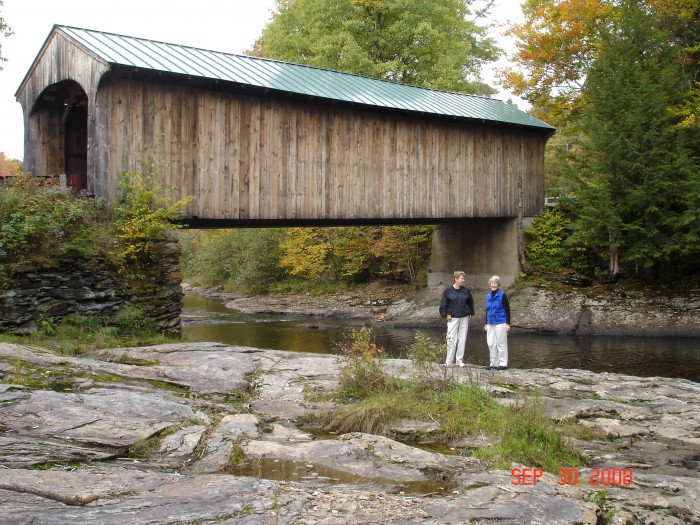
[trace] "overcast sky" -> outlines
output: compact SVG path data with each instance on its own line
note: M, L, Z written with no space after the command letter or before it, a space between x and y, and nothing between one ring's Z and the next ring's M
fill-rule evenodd
M0 14L15 32L13 36L1 39L2 55L9 61L0 63L4 70L0 72L0 150L10 158L24 159L22 106L15 100L15 93L50 32L54 24L72 26L232 53L240 53L250 48L270 18L274 0L119 0L106 2L93 0L4 0L4 6L0 8ZM502 22L520 18L520 0L496 0L497 4L492 17L495 21ZM505 92L496 97L503 99L515 98ZM484 77L489 80L488 72Z

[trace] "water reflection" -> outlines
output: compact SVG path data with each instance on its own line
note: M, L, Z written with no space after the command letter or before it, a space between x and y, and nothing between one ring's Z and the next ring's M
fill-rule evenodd
M443 479L439 476L431 477L424 480L399 480L382 477L367 477L332 468L325 465L306 462L300 462L276 458L263 458L254 459L242 465L231 467L226 471L236 475L249 476L278 481L321 481L332 484L350 484L366 488L377 485L388 487L390 492L397 492L409 494L431 494L444 492L454 487L454 479Z
M646 377L651 376L678 377L700 382L700 340L695 338L669 338L592 336L582 337L533 334L512 334L509 338L509 366L516 368L573 368L602 372L614 372ZM186 295L183 306L183 338L193 341L208 341L260 348L319 353L337 353L337 346L349 329L357 323L336 319L242 314L227 308L221 300L198 295ZM378 323L375 330L377 342L392 357L405 357L405 350L415 339L416 329L392 328ZM467 359L474 364L488 365L488 353L483 330L473 325L467 340ZM422 329L424 333L438 342L444 339L443 329Z

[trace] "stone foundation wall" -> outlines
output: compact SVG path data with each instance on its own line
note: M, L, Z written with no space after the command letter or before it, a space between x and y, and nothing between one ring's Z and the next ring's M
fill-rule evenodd
M111 324L117 321L121 313L130 306L143 308L147 318L153 322L159 331L179 336L182 299L180 264L181 249L177 241L169 240L162 243L162 255L147 282L133 285L125 281L119 273L102 257L60 259L55 266L46 268L14 271L9 284L0 289L0 330L21 334L35 329L39 320L51 318L59 321L70 315L99 316Z

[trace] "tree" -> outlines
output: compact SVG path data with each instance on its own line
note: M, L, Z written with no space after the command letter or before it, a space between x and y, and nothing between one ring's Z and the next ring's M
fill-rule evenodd
M374 254L382 260L381 272L390 275L404 274L409 282L414 285L419 284L419 271L426 266L430 256L432 233L432 227L428 226L390 226L383 228L383 235L375 245Z
M480 10L472 9L477 0L276 0L277 10L254 46L252 53L256 55L437 89L471 93L490 94L497 92L480 81L480 72L483 65L497 59L500 51L493 40L487 36L487 28L477 24L478 20L487 14L491 0Z
M512 65L499 72L499 79L504 86L532 104L534 114L558 127L562 126L570 113L580 108L581 96L588 70L596 57L601 31L612 17L612 3L608 0L527 0L521 5L525 22L512 25L505 34L515 37L518 51L509 59Z
M7 24L2 16L0 16L0 36L4 37L8 37L14 34L10 26ZM0 44L0 63L8 60L2 56L2 44ZM0 7L4 6L4 1L0 0ZM4 70L0 64L0 71Z
M342 277L354 279L372 278L376 275L379 265L374 249L381 238L384 228L380 227L363 226L361 227L339 227L330 229L330 236L336 265Z
M608 255L612 274L622 270L650 277L669 269L690 268L698 254L700 175L700 123L698 119L700 104L700 0L526 0L522 7L526 22L511 27L510 33L516 37L518 50L512 59L514 67L501 72L502 83L533 104L535 115L559 127L557 137L547 147L546 187L576 194L571 202L574 233L566 245L590 247Z
M285 230L280 246L283 254L279 265L292 275L307 278L312 280L320 278L330 267L329 258L331 251L331 247L328 237L328 232L321 228L290 228Z
M676 49L680 74L687 85L680 90L688 94L696 92L700 63L700 0L526 0L522 5L524 23L512 25L506 34L515 37L517 52L509 58L512 66L499 71L499 83L534 105L532 114L560 128L566 125L571 115L575 117L582 104L588 71L599 55L601 39L619 20L627 3L637 6L655 18L657 26L665 41ZM691 96L685 107L685 114L693 121L697 121L698 96Z
M283 230L276 228L258 228L244 229L226 229L201 231L194 234L197 239L184 244L182 266L187 281L197 286L214 287L223 285L225 291L234 292L258 293L267 292L284 274L279 265L282 254L280 243L284 235ZM181 243L185 235L180 235Z
M658 16L630 2L617 7L619 15L600 36L598 55L587 72L581 125L588 138L580 158L581 176L576 192L579 215L575 239L584 239L607 249L610 255L611 272L616 273L619 264L631 273L657 276L664 267L692 261L700 252L700 171L698 167L698 128L679 125L679 120L672 110L682 97L683 75L679 74L680 50L660 27Z
M14 176L19 176L23 174L23 168L21 162L15 159L8 159L4 153L0 151L0 178Z

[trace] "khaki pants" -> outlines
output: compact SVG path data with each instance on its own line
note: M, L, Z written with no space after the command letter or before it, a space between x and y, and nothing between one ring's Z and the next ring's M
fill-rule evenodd
M446 365L450 365L455 362L458 364L463 362L467 337L469 320L469 316L458 318L453 318L447 321L447 348Z

